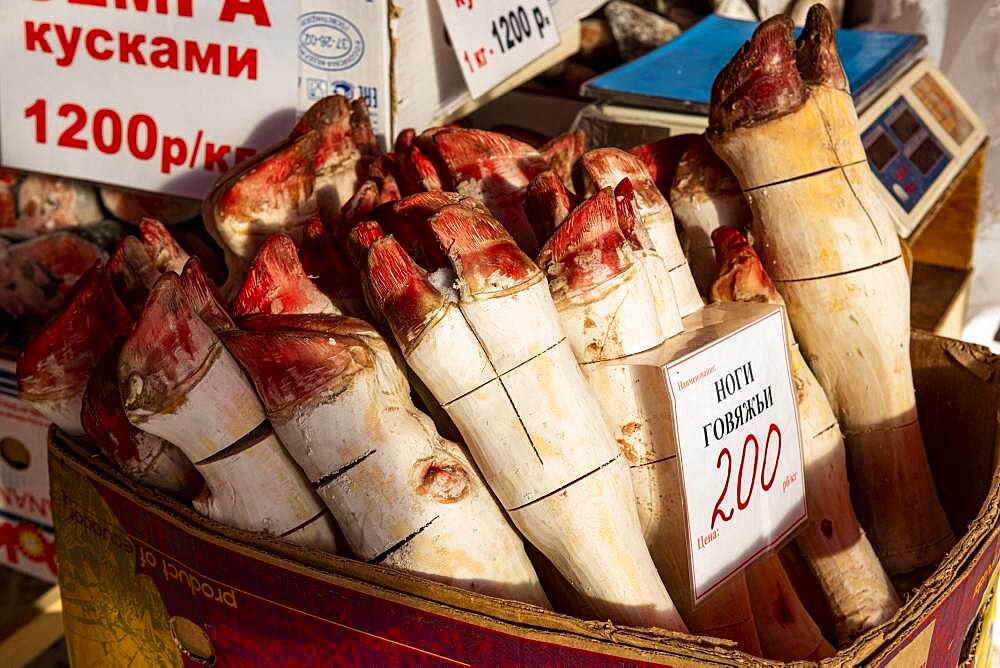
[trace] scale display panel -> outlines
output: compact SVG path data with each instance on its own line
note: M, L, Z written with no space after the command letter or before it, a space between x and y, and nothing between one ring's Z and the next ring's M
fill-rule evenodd
M896 216L900 235L908 238L915 231L961 170L987 137L980 121L940 71L927 60L921 60L888 86L860 115L861 136L871 168L884 188L885 200Z
M906 213L910 213L926 194L953 157L929 131L904 98L900 97L863 133L862 139L870 164L878 179Z

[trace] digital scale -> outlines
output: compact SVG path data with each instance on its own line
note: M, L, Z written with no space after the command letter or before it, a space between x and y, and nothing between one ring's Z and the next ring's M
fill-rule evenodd
M837 42L859 114L862 139L873 171L884 188L884 197L896 216L899 235L909 239L928 218L951 185L987 139L983 124L944 76L929 60L917 58L926 41L921 35L845 30L837 31ZM703 132L708 125L708 105L713 79L751 34L758 24L710 15L671 42L645 56L586 82L580 94L600 100L579 112L574 127L585 130L594 144L628 147L676 134Z

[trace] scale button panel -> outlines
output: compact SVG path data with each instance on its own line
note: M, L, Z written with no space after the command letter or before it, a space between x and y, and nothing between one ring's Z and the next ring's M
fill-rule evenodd
M870 165L881 183L895 198L907 213L911 212L931 187L935 180L952 160L952 156L933 135L905 99L900 97L863 133L862 138Z

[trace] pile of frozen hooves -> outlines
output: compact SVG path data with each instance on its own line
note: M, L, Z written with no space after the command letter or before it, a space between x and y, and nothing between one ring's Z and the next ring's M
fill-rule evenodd
M893 223L873 188L828 15L819 6L796 44L786 16L764 22L715 82L709 132L627 150L586 147L583 135L567 133L538 148L497 133L450 126L400 133L392 153L379 152L363 104L332 96L310 108L286 141L222 178L204 205L205 224L226 253L229 281L218 289L161 225L150 220L81 278L67 303L25 350L18 369L21 391L68 434L92 441L132 478L184 499L212 519L484 593L617 623L727 637L749 652L780 659L818 659L893 615L900 602L891 580L933 566L953 543L923 453L908 356L908 284ZM684 330L682 318L704 307L702 295L713 300L782 302L806 357L789 335L803 436L810 521L791 549L808 564L834 615L837 636L826 640L804 607L777 555L763 557L696 606L692 602L673 426L656 385L633 367L603 364L659 345ZM524 539L547 559L528 558ZM757 241L760 258L742 233Z

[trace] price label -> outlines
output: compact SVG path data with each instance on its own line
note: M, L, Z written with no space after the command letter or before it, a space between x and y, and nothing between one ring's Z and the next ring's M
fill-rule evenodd
M560 43L558 28L547 0L438 0L446 27L471 96L477 98Z
M297 94L296 34L299 3L276 0L58 0L40 2L10 2L0 26L0 51L5 65L0 72L0 161L7 166L190 197L201 198L219 176L243 159L283 137L294 123Z
M695 600L700 600L771 547L780 542L807 518L797 405L788 361L784 326L781 309L663 368L677 419L676 438L685 502L691 570L691 584Z

